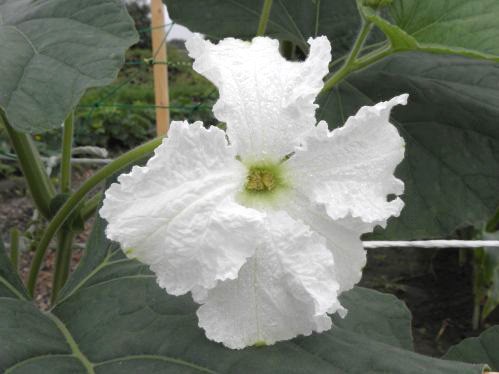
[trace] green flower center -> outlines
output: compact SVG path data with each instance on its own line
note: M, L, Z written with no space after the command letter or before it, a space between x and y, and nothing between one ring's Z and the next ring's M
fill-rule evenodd
M250 194L266 194L274 192L280 188L287 186L283 174L283 169L282 164L279 164L267 162L257 162L257 163L248 165L248 172L245 185L245 191Z
M290 185L286 173L286 167L281 163L262 161L252 162L244 163L247 168L247 173L244 187L239 196L240 202L247 206L255 207L273 205L279 201L285 191L289 189Z
M278 177L270 170L264 167L253 166L249 170L246 183L244 188L249 192L259 193L264 192L271 192L278 186L279 182Z

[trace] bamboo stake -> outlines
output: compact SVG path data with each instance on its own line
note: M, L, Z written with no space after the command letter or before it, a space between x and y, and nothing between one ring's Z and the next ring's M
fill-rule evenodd
M153 64L156 113L156 128L158 137L164 135L168 132L170 119L169 106L168 71L168 64ZM152 28L151 33L152 37L153 61L167 61L167 56L166 35L164 26L165 22L165 12L162 0L151 0L151 8Z

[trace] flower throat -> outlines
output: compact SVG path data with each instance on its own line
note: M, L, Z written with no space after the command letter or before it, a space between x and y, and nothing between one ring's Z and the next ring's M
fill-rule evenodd
M246 183L245 188L248 192L259 193L270 192L274 190L278 185L278 177L270 170L263 167L251 167L248 174Z
M290 188L289 179L287 175L286 168L283 163L277 163L266 161L251 162L245 163L247 172L243 187L238 196L239 202L245 206L259 209L261 208L275 206L280 202L285 194Z

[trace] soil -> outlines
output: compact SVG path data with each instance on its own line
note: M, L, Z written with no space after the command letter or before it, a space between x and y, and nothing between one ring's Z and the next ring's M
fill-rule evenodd
M449 347L470 336L477 336L486 327L499 323L499 310L495 311L489 318L486 324L479 331L473 331L471 325L473 304L472 283L472 269L469 261L463 264L459 264L459 250L453 249L436 250L420 249L374 249L369 252L368 259L361 285L381 291L393 294L406 303L413 315L413 333L416 352L438 357L445 353ZM26 229L33 215L33 207L24 185L22 178L12 178L8 180L0 180L0 231L3 235L4 242L8 242L8 233L10 228L17 227L22 230ZM50 249L40 273L40 279L38 283L36 303L43 309L48 309L54 256L54 251ZM74 270L82 254L82 249L92 224L87 224L84 232L77 237L73 257L72 266ZM21 259L21 273L25 278L32 255L31 251L23 251ZM77 173L75 180L76 185L89 175L88 171Z
M443 355L451 346L458 343L465 338L478 335L486 328L499 323L499 309L491 314L482 328L476 331L472 330L473 299L471 253L468 251L468 260L462 265L459 261L459 249L444 249L436 251L429 249L382 249L370 250L361 285L384 292L393 294L406 303L413 316L413 333L416 352L438 357Z
M27 193L26 186L23 178L19 177L12 177L9 179L4 179L0 180L0 239L5 243L9 243L9 235L10 229L15 227L22 232L27 231L36 219L43 223L43 220L34 216L34 208L30 197ZM54 248L49 248L41 267L35 293L35 303L43 310L49 309L50 305L50 298L52 286L52 279L55 261L55 253ZM92 219L85 224L85 230L76 236L74 244L71 265L71 272L76 268L82 256L84 246L90 232L92 225ZM19 266L21 278L26 282L28 275L32 258L34 253L26 243L21 242L21 250L19 262ZM91 170L79 170L73 176L73 185L78 185L91 174Z

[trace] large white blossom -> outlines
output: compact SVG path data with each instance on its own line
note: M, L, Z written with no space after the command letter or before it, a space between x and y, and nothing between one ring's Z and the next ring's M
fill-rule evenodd
M213 44L197 35L186 43L190 56L194 58L194 69L212 81L219 89L220 97L214 108L215 117L227 124L227 132L214 127L207 129L200 123L173 122L168 136L145 167L136 166L108 189L100 215L108 221L107 236L119 242L128 255L148 264L157 277L158 284L171 294L179 295L191 292L195 301L201 305L198 311L199 323L209 338L232 348L271 343L331 328L330 313L346 314L337 297L343 292L352 288L360 279L367 258L359 237L379 225L384 226L389 217L399 215L404 204L398 196L403 193L403 183L392 174L404 156L404 141L389 121L390 111L394 105L406 103L407 94L370 107L363 107L340 128L330 132L325 122L316 124L314 100L322 88L331 57L330 43L324 36L309 40L310 52L305 62L290 62L280 56L278 41L258 36L251 43L230 38Z

